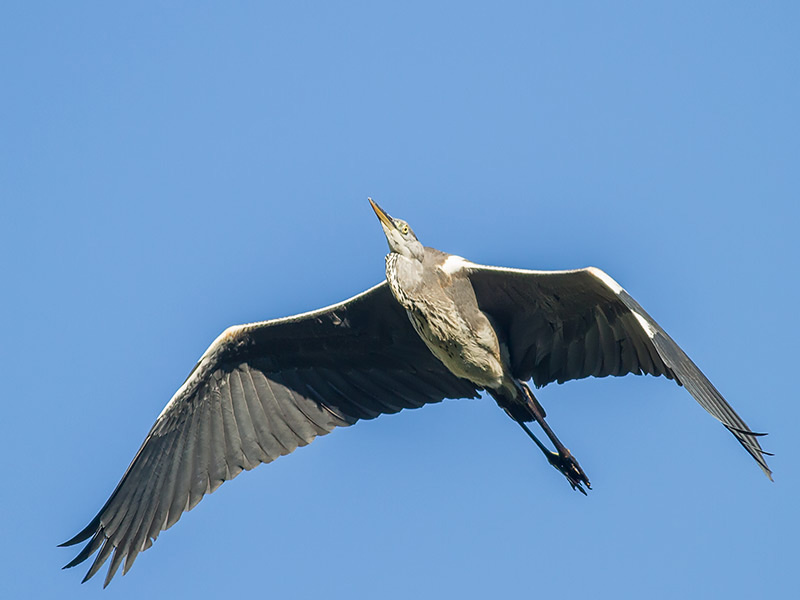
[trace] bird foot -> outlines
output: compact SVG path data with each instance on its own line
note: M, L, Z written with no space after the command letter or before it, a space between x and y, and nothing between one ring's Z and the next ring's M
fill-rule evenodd
M566 448L560 453L549 452L547 456L549 462L553 466L566 477L572 488L586 495L587 493L583 486L584 484L587 489L592 489L589 480L577 461Z

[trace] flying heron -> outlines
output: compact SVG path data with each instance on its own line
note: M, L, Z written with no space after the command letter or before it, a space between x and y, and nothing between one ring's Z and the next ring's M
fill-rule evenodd
M450 398L476 397L483 389L526 432L572 487L585 494L590 485L583 469L546 423L546 413L526 383L529 379L537 386L594 376L637 374L663 375L683 385L702 407L723 424L772 478L756 436L685 353L621 286L597 267L565 271L534 271L485 266L422 245L406 222L392 217L370 199L387 239L386 281L344 302L300 315L227 328L208 348L177 392L165 406L113 493L89 525L62 546L90 541L65 568L73 567L98 552L83 581L90 579L112 556L104 584L108 585L124 559L127 573L139 553L211 491L241 472L289 453L338 427ZM556 449L552 452L526 425L535 421Z

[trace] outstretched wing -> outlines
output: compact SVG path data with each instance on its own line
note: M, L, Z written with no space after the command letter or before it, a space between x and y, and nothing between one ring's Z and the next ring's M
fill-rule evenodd
M104 585L108 584L124 560L127 573L139 552L148 548L163 530L173 526L183 513L224 482L247 470L285 455L338 427L448 398L477 397L476 386L451 374L427 349L412 328L405 313L392 296L385 282L345 302L298 316L229 328L209 347L187 379L165 407L110 498L88 526L63 546L90 540L67 569L98 553L84 580L91 578L113 554Z
M512 373L522 380L532 379L537 386L594 376L637 374L663 375L685 386L698 403L729 429L771 479L771 472L767 465L757 437L680 347L624 289L603 271L593 267L568 271L534 271L509 269L465 263L481 309L490 314L505 333L509 349Z

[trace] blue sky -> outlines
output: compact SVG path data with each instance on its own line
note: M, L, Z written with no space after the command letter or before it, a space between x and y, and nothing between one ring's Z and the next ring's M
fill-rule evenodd
M796 356L798 285L800 43L796 3L493 3L299 3L279 8L263 3L84 4L7 2L0 11L0 155L3 365L5 415L0 422L4 542L0 597L140 598L144 595L359 598L617 597L782 597L795 588L798 479ZM776 482L772 485L730 435L672 382L644 377L579 381L540 391L552 425L581 462L595 486L587 499L575 493L491 400L451 401L339 430L291 455L222 486L139 557L133 570L101 593L102 576L80 587L84 569L58 570L74 553L54 546L82 528L106 500L158 413L215 335L231 324L288 315L342 300L381 280L386 243L366 196L410 222L424 243L483 263L541 269L599 266L611 274L671 333L754 429L764 431Z

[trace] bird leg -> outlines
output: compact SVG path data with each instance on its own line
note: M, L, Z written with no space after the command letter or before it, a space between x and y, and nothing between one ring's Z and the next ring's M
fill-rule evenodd
M527 434L543 452L547 458L549 463L562 473L566 477L572 488L586 495L586 491L581 484L585 484L586 488L591 489L589 480L577 461L554 433L546 422L540 405L527 385L522 384L522 388L527 398L530 413L551 441L555 447L556 453L551 452L540 442L523 421L515 419Z
M546 448L531 431L523 421L517 421L515 420L546 456L548 462L565 476L573 489L587 495L587 493L582 484L586 484L586 488L592 489L588 478L576 460L566 448L560 442L556 445L558 452L553 452Z

